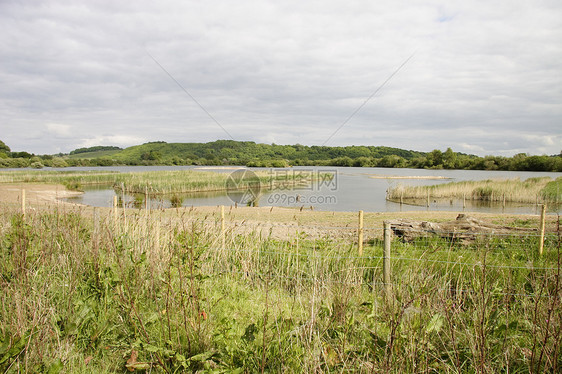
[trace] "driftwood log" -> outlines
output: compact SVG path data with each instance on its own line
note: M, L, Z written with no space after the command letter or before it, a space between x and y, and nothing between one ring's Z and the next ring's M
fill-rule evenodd
M473 241L483 234L500 234L529 233L536 232L536 229L511 227L493 224L484 222L476 218L463 214L459 214L455 221L451 221L439 223L424 221L416 221L400 219L390 221L391 228L395 235L408 242L421 237L437 236L461 242L462 243L468 243Z

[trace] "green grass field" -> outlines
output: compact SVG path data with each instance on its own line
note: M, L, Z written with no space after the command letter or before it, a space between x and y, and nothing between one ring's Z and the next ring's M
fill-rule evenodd
M98 209L93 217L92 210L75 210L58 205L48 209L30 210L25 218L14 207L3 206L0 212L0 368L1 372L102 373L135 371L168 373L339 372L451 372L559 372L562 365L560 327L562 323L560 233L547 234L543 256L537 255L538 236L484 236L468 246L446 240L427 238L406 244L395 239L392 244L391 296L387 297L382 282L382 233L380 227L366 227L370 235L362 256L358 256L355 230L351 227L349 239L335 239L329 234L311 239L304 231L280 240L253 226L243 234L236 230L243 222L225 221L224 246L219 213L191 217L189 210L150 211Z

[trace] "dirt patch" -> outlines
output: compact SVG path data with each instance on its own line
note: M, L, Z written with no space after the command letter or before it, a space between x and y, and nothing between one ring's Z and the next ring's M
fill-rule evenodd
M325 239L344 240L356 243L358 236L358 212L342 212L316 211L274 207L225 207L225 226L227 233L243 235L257 234L263 237L270 237L282 240L293 240L297 234L302 238L320 240ZM364 242L383 238L383 227L384 221L395 221L401 219L405 219L421 221L444 222L455 220L461 212L438 211L412 212L372 212L364 213ZM220 231L220 206L168 209L161 212L161 221L172 220L180 220L189 226L192 221L200 222L210 229ZM514 215L479 213L470 213L471 216L483 222L511 226L519 226L519 222L523 219L528 222L529 227L539 227L539 215ZM555 230L556 224L556 217L550 217L546 224L551 230Z
M10 183L8 184L0 184L0 203L15 204L21 204L22 190L25 190L26 200L26 205L48 205L57 204L78 205L72 203L66 202L60 199L82 195L82 192L67 190L64 186L55 184L37 184L27 183L23 184L15 183Z

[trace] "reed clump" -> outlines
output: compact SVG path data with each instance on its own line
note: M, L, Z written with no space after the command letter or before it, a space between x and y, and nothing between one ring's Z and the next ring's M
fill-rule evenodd
M120 173L111 171L97 171L93 172L81 171L47 171L43 170L31 171L25 170L19 171L0 171L0 183L51 183L62 184L73 190L79 189L84 185L108 184L112 184L116 179Z
M329 173L318 173L303 171L292 173L278 173L271 171L258 171L249 173L244 177L229 183L230 174L195 170L177 170L169 171L130 172L125 173L113 172L70 172L48 171L14 171L0 172L0 183L60 183L72 190L79 190L88 185L104 185L113 186L119 192L124 185L126 193L138 193L143 194L148 191L151 195L162 195L212 191L223 191L233 187L244 189L253 184L257 184L262 189L276 188L282 185L308 185L318 178L328 179L334 176Z
M562 202L562 196L559 191L562 184L559 177L555 182L549 177L539 177L524 180L516 179L496 179L477 181L469 181L453 182L442 184L427 186L408 186L401 184L389 189L387 195L387 199L392 201L417 200L421 201L427 199L429 195L431 199L460 199L496 202L525 203L550 202L558 203Z

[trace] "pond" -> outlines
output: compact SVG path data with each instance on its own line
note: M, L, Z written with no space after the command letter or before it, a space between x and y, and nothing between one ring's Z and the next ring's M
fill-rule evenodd
M270 169L254 168L250 170L269 170L272 174L287 173L297 173L301 170L317 172L332 172L336 176L330 181L320 180L305 188L279 189L261 192L257 205L262 206L272 206L335 211L347 211L384 212L438 210L447 211L467 211L497 213L530 214L540 214L540 206L533 204L522 204L466 201L463 208L463 201L440 201L430 200L429 205L409 205L386 201L386 191L397 184L414 185L431 185L456 181L517 178L524 180L528 178L547 176L553 178L562 177L562 173L546 172L525 172L458 170L394 169L380 168L313 167L298 167L282 169ZM184 194L172 202L166 198L149 199L150 208L167 208L173 206L212 206L221 205L230 206L236 203L224 192ZM124 172L197 169L222 173L233 173L233 168L205 168L189 166L133 166L129 167L67 168L59 170L70 171L102 170ZM116 192L109 186L103 187L98 186L86 189L83 195L67 200L77 203L100 207L105 206L112 206ZM127 206L145 207L144 196L126 196L124 200ZM562 213L562 206L548 206L549 213Z

